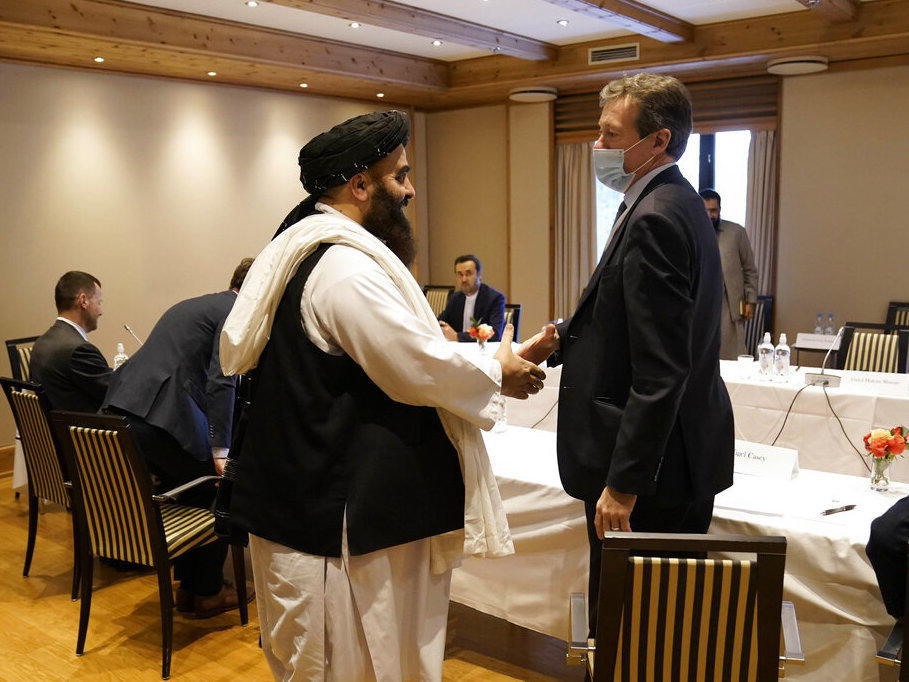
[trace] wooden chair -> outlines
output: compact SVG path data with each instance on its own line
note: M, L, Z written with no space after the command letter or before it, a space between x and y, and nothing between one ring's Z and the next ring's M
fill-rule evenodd
M886 323L889 326L909 326L909 302L891 301L888 305L888 309Z
M894 328L893 333L889 333L890 328L885 325L875 325L883 329L870 329L862 331L850 324L846 323L837 356L837 369L867 371L902 373L907 373L907 358L909 358L909 328Z
M771 319L773 304L773 296L759 295L756 300L754 316L745 322L745 340L746 348L752 356L756 356L757 347L761 342L766 332L772 332L771 323Z
M423 291L427 299L434 314L438 317L444 311L450 297L454 291L454 286L430 285L423 286Z
M72 507L71 477L48 421L50 406L41 385L1 377L0 384L11 408L21 441L28 479L28 532L23 577L28 576L33 556L38 524L39 500L46 500L59 504L69 511ZM77 523L77 514L72 513L74 556L71 598L77 600L80 572L78 557L80 536Z
M190 550L217 540L213 529L214 517L210 510L176 504L178 494L217 476L205 476L159 495L153 495L149 473L131 435L127 421L123 417L65 412L52 412L51 419L65 457L75 473L73 484L75 501L85 539L81 553L81 608L76 654L83 654L91 605L93 555L154 567L157 573L162 625L162 679L169 679L173 636L173 599L170 562ZM247 624L246 579L242 548L232 547L233 560L241 624Z
M511 323L514 327L514 334L513 341L519 341L519 328L522 308L522 304L505 303L504 323L506 324Z
M12 377L17 380L22 381L28 381L30 377L29 367L32 348L38 336L6 340L6 344L9 357Z
M647 679L688 681L721 679L725 682L752 680L767 682L781 676L783 660L804 662L791 603L782 601L786 546L785 537L763 537L629 533L611 533L604 538L596 637L588 641L584 594L571 594L569 663L587 664L591 679L630 682ZM666 558L661 555L683 553L729 552L755 554L756 560ZM781 627L786 640L786 655L780 656L781 616L788 622Z

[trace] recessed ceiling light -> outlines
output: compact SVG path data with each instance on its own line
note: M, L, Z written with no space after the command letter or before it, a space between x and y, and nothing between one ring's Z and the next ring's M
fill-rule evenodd
M436 47L438 47L442 45L443 43L444 42L438 39L436 39L432 41L432 45Z
M308 84L306 83L299 83L299 87L303 88L307 88L308 86Z
M101 63L105 61L103 57L95 57L94 60L95 62L100 63Z
M350 28L356 29L360 27L360 23L356 22L351 22L349 25Z
M208 74L206 75L211 76L216 76L217 74L218 73L214 71L210 71L206 73Z
M492 47L491 50L494 53L500 53L502 48L500 46L496 45L497 46Z
M569 25L569 20L565 19L559 19L555 22L560 26L565 27Z
M380 93L376 93L376 97L379 98L384 98L385 94L382 92L378 92Z
M248 0L245 4L249 7L257 7L259 3L255 0Z

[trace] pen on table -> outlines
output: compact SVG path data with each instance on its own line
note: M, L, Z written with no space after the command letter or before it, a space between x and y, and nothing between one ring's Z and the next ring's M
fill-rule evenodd
M855 503L833 508L822 511L820 515L829 515L854 509L856 507Z

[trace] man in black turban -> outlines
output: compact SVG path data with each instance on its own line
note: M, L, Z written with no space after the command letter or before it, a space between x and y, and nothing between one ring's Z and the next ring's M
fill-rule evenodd
M316 137L300 151L301 181L311 195L286 218L279 233L257 258L222 333L220 358L226 373L258 368L230 506L232 520L249 534L263 651L276 679L441 679L452 560L463 551L498 557L514 552L504 513L478 428L492 428L502 396L526 397L542 388L543 371L511 354L512 327L508 326L496 357L468 358L451 350L408 267L414 255L413 240L403 209L414 195L405 148L410 125L405 114L394 111L356 117ZM461 457L472 476L462 477Z
M396 110L385 112L376 112L352 118L315 137L300 150L298 159L301 183L310 196L295 207L284 219L274 237L304 218L317 212L315 205L324 194L332 194L331 190L345 184L355 175L364 172L397 149L406 145L410 134L410 122L406 114ZM364 217L363 226L381 239L409 266L414 258L414 244L411 228L402 210L410 199L409 195L400 200L391 196L385 188L380 188L379 202L372 213Z

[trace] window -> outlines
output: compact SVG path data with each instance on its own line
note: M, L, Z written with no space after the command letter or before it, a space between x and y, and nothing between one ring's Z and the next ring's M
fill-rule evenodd
M748 152L751 138L751 130L737 130L704 135L692 134L689 138L686 150L677 163L683 175L697 190L712 187L721 195L721 217L745 226ZM607 188L594 179L596 190L597 228L597 252L601 253L607 243L622 195Z

